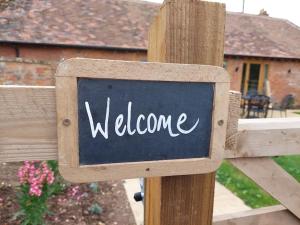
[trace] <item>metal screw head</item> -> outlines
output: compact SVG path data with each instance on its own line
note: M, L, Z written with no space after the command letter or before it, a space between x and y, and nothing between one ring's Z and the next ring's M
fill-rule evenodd
M219 120L218 123L219 126L222 126L224 124L224 120Z
M69 126L71 123L70 119L64 119L63 122L64 127L65 126Z

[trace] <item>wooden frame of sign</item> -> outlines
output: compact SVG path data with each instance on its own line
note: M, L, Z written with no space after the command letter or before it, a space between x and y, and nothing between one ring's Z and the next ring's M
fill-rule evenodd
M216 170L222 161L225 141L228 105L229 77L227 73L223 68L212 66L159 63L129 62L125 61L100 60L75 58L67 60L61 63L58 67L56 74L56 86L57 118L59 169L64 178L72 182L89 182L105 180L141 177L166 176L209 173ZM78 125L77 78L128 80L155 81L178 82L207 82L214 83L214 94L210 148L209 157L200 158L148 161L123 163L117 163L94 165L80 165L79 160Z

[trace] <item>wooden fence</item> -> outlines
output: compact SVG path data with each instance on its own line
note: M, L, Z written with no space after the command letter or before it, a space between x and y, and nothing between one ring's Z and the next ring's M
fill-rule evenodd
M293 155L300 154L300 118L257 119L245 120L240 118L236 124L237 119L234 119L239 105L238 94L233 94L231 98L230 112L231 116L228 126L227 149L225 152L225 156L232 164L243 172L272 196L279 201L281 205L252 210L233 214L214 217L214 225L233 225L237 224L242 225L250 224L261 225L289 225L300 224L300 184L284 170L271 159L272 156ZM14 162L28 160L57 160L57 155L56 110L55 95L55 87L9 86L0 86L0 162Z

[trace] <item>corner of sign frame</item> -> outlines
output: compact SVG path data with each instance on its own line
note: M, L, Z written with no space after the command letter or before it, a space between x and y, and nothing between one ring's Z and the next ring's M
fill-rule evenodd
M77 173L74 171L75 169L74 167L73 171L70 170L72 169L67 166L64 166L59 164L59 167L58 167L60 175L67 181L73 183L78 183L78 179L75 178L74 180L74 176L73 178L72 173Z
M231 79L230 75L226 69L220 66L217 66L219 73L218 75L223 77L222 81L223 79L225 83L230 83L230 79Z
M71 66L75 64L74 63L78 62L79 59L82 59L80 58L69 58L71 59L61 60L59 63L56 70L55 76L57 77L66 76L70 70L70 67L73 67Z

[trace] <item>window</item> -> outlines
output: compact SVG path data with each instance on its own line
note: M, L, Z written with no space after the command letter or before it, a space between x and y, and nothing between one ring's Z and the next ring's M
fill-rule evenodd
M252 94L266 94L266 81L268 74L268 64L245 62L243 65L243 69L241 83L241 93L245 95Z

